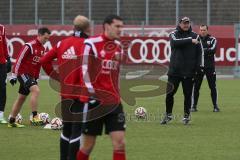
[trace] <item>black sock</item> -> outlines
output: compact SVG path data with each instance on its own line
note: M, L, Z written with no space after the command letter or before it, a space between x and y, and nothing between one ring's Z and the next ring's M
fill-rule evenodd
M61 136L60 141L60 160L68 160L68 156L70 155L68 155L69 141L65 139ZM67 138L66 136L65 138Z
M15 122L15 118L11 117L10 116L9 123L13 124Z
M33 111L32 113L33 117L37 116L37 111Z

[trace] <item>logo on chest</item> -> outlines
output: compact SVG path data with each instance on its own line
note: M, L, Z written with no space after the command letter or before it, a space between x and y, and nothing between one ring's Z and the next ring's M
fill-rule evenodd
M119 65L119 62L118 61L108 60L103 60L102 63L102 69L109 70L117 70Z

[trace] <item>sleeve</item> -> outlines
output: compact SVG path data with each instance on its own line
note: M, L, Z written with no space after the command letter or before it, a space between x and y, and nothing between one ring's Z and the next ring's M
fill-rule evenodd
M3 49L5 56L5 57L7 60L9 56L7 44L6 35L5 29L3 26Z
M18 75L19 68L20 68L24 59L30 54L31 54L31 50L29 46L30 45L27 45L25 44L18 55L16 62L13 68L13 75L16 75L14 76Z
M174 47L172 48L177 47L181 47L185 45L191 44L192 42L192 37L182 38L176 38L176 36L175 32L171 32L173 33L170 33L169 38L170 36L170 43L171 47Z
M211 42L210 43L210 47L204 49L205 53L205 54L210 55L212 55L216 53L217 46L217 42L216 38L212 38Z
M92 84L89 74L89 67L91 64L91 56L92 58L91 54L93 54L92 47L91 45L87 44L85 44L84 47L83 51L82 68L82 73L83 81L90 95L94 95L95 94L95 90Z
M45 71L47 75L50 75L54 69L52 63L53 60L57 58L57 46L54 46L51 50L44 55L40 60L40 62L44 71Z
M204 67L204 52L201 40L200 43L199 43L196 45L197 49L197 68L202 67Z

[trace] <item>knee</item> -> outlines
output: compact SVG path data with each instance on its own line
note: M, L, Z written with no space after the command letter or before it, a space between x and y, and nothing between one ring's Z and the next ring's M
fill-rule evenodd
M34 96L39 96L40 92L40 89L37 87L32 90L32 94L36 95Z
M21 94L18 98L18 100L22 102L23 101L25 101L26 97L27 96L23 96Z
M95 143L95 139L89 139L91 140L87 139L89 140L84 139L84 136L82 140L83 140L83 143L81 144L80 151L81 149L84 153L89 154L91 153L94 147Z
M113 141L113 149L116 150L125 150L125 139L123 138L121 139L120 139Z

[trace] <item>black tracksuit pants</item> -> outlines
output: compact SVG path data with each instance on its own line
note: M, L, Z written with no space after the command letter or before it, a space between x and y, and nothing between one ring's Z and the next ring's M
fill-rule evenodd
M7 78L6 64L0 64L0 111L4 111L6 103L6 76Z
M199 90L200 90L204 75L206 75L207 80L209 88L210 88L211 92L211 97L213 105L213 106L217 106L217 96L216 79L216 73L214 68L204 68L202 72L199 72L197 76L196 75L196 79L194 84L193 93L193 104L192 102L193 106L191 107L196 107L198 103L199 95Z
M171 114L173 109L174 100L174 96L178 89L180 82L182 83L183 92L184 96L184 115L187 115L187 117L190 113L191 104L191 100L193 85L194 81L193 77L184 77L172 76L168 76L167 92L166 99L166 112L167 114Z

